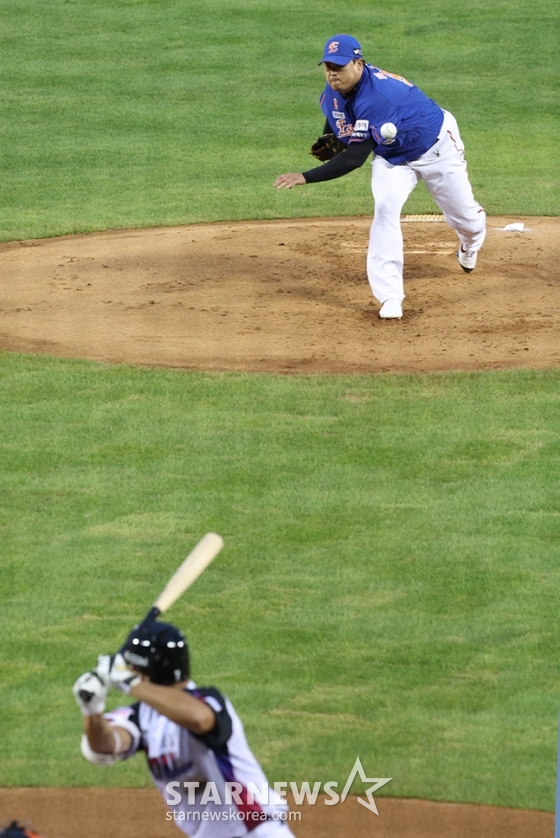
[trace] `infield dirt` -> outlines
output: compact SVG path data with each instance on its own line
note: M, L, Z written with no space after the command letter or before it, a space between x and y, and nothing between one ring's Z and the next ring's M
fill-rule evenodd
M365 258L370 218L316 219L189 226L138 231L119 231L0 245L0 348L117 362L210 370L244 370L269 372L340 373L419 372L558 366L560 361L560 225L557 218L495 218L489 218L487 239L475 271L466 275L456 261L456 235L441 221L405 223L405 296L403 321L381 321L365 275ZM524 222L525 232L506 232L502 229L512 220Z

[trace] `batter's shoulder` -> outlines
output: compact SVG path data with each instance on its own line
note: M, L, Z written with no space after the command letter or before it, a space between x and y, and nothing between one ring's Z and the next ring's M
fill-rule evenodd
M192 696L201 700L214 711L215 723L212 729L208 732L204 734L195 736L212 750L217 751L224 747L231 736L233 731L233 723L225 696L216 688L212 686L204 687L198 687L186 689Z
M221 691L214 686L197 686L195 687L187 688L187 692L197 698L201 698L204 700L212 698L225 706L225 697Z

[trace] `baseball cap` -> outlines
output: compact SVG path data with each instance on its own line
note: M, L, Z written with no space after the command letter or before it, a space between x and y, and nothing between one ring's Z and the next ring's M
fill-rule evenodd
M362 49L360 44L356 39L349 35L345 34L338 34L327 40L325 44L323 56L319 64L326 62L342 65L341 66L345 65L354 59L358 59L362 58Z

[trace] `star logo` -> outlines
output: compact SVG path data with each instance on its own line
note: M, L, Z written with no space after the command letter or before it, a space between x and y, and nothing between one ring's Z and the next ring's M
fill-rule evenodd
M365 784L373 783L365 792L367 798L367 802L358 796L358 802L378 816L379 814L373 795L374 792L392 780L392 778L367 778L359 757L357 757L341 795L340 802L344 802L347 796L356 775L359 775L361 782Z

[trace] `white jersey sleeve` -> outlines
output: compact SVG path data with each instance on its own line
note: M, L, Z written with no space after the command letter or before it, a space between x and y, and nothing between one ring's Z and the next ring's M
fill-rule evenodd
M142 736L138 718L139 702L132 705L120 707L114 710L104 714L104 716L111 726L121 728L125 730L131 735L132 739L131 747L126 751L118 755L116 759L121 760L125 760L136 754L139 750L143 750Z
M118 755L98 753L91 748L87 736L83 733L81 741L81 752L85 759L96 766L112 766L118 761L127 759L142 749L142 737L138 720L138 704L122 707L103 715L111 727L124 729L131 735L132 739L131 747L126 751Z

